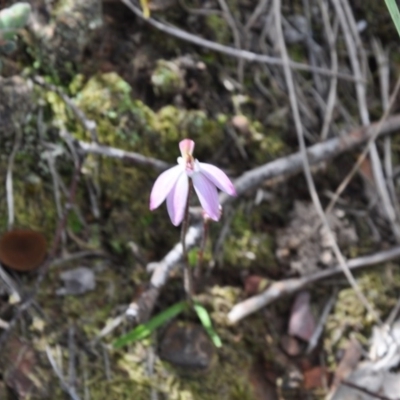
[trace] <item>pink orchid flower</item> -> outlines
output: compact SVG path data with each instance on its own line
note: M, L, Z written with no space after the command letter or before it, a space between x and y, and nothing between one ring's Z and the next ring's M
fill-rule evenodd
M194 141L187 139L183 139L179 144L181 155L177 160L178 165L167 170L158 177L153 186L150 197L150 210L157 209L166 198L167 204L167 209L172 223L177 226L183 221L186 204L188 200L189 184L189 178L192 179L194 189L204 210L212 220L218 221L220 217L220 205L219 205L217 188L225 192L230 195L235 196L236 192L232 183L225 173L218 168L210 164L200 162L192 156L195 145Z

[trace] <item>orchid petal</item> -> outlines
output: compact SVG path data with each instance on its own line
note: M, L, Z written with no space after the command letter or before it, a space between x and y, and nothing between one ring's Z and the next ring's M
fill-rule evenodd
M150 210L153 210L159 206L163 202L174 187L176 183L181 175L186 175L182 167L183 166L178 165L167 170L160 175L155 182L152 189L150 196Z
M206 176L199 172L192 176L193 185L202 207L206 212L211 219L218 221L220 217L219 206L218 193L216 188L212 181L209 180Z
M189 139L184 139L179 143L179 147L183 158L184 156L184 159L186 155L192 155L194 150L195 144L195 143L193 140Z
M184 215L186 206L188 199L189 183L189 179L185 172L179 176L179 177L174 186L170 192L167 196L167 208L171 221L173 225L178 226L182 222Z
M235 188L233 184L226 174L220 169L210 164L206 163L199 163L200 171L209 180L216 186L221 190L232 196L236 196L236 192Z

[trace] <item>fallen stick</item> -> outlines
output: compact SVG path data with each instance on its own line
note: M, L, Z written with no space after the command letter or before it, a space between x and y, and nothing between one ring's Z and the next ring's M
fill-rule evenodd
M291 155L282 157L244 173L243 175L234 181L234 183L238 196L244 193L248 190L258 187L263 181L274 178L292 175L303 170L303 161L301 153L298 152ZM366 127L360 127L352 131L343 137L335 138L313 145L307 149L307 156L311 166L331 159L338 155L351 150L364 143L374 134L376 129L378 129L380 122L376 122ZM400 129L400 115L396 115L387 119L385 122L381 123L381 127L379 136L395 132ZM222 193L220 200L222 205L235 199L228 196Z
M128 307L127 314L141 322L146 321L152 310L158 297L158 292L166 283L168 279L170 271L182 260L182 250L179 242L162 260L157 263L154 269L154 263L150 263L148 267L152 272L151 282L157 282L156 285L151 284L149 290L153 291L152 296L147 296L147 291L144 291L140 297ZM279 177L285 177L302 171L303 165L301 153L297 153L284 157L278 159L246 172L234 181L234 183L238 196L242 195L248 191L253 190L267 180ZM352 131L344 137L336 138L314 145L308 148L307 153L310 165L315 165L321 162L329 160L338 155L351 150L364 143L374 134L380 123L378 122L366 127L362 127ZM389 134L394 132L400 129L400 115L396 115L389 118L380 125L380 135ZM186 237L187 249L190 250L200 239L202 231L201 225L196 225L191 227ZM227 204L234 199L221 193L219 199L222 206ZM146 297L146 302L140 299Z
M126 161L130 161L135 164L144 166L148 166L158 170L162 171L171 167L172 165L160 160L151 157L147 157L139 153L126 151L118 148L102 145L95 143L96 142L89 143L82 141L78 141L80 148L86 153L96 154L113 158L121 159Z
M312 274L302 277L283 280L272 283L266 290L259 294L249 298L234 306L228 315L228 322L235 323L258 310L270 304L279 298L292 294L318 281L343 273L343 271L338 265L336 267L316 272ZM351 271L382 263L400 257L400 246L396 246L388 250L386 250L370 255L357 258L347 261L347 265Z

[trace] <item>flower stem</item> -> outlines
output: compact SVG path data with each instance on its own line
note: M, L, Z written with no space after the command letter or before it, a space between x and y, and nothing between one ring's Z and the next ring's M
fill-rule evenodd
M191 272L189 264L188 254L186 246L186 235L189 224L189 201L192 191L192 185L190 180L188 194L185 209L181 232L181 238L183 258L183 281L184 287L188 300L191 301L193 293L193 281Z
M200 246L198 253L197 263L196 266L195 270L194 275L197 280L200 276L201 266L203 262L206 243L207 242L209 227L209 221L206 217L203 220L203 233Z

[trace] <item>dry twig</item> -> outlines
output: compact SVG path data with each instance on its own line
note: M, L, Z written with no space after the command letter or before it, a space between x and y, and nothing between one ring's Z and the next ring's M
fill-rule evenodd
M13 170L15 157L19 149L21 141L21 133L19 130L16 134L12 151L9 157L6 176L6 194L8 213L8 230L12 229L14 222L14 206L13 183Z
M218 0L219 5L223 12L223 15L232 32L234 40L235 48L239 50L241 49L241 39L239 30L237 26L237 23L230 10L228 5L225 0ZM243 59L239 57L237 70L238 72L238 80L241 85L243 84L244 66Z
M102 145L95 143L90 143L79 141L79 145L84 152L94 154L115 158L129 161L139 165L145 166L149 166L157 170L163 170L167 169L171 167L171 165L167 163L160 160L149 157L144 156L138 153L125 151L121 149L111 147Z
M45 88L58 94L61 98L73 112L76 118L89 133L93 142L98 142L97 127L96 122L88 118L61 89L56 86L46 82L42 77L36 76L32 79L35 83Z
M324 327L329 315L335 304L337 292L336 289L325 305L320 317L317 325L310 339L309 340L307 348L306 353L309 354L315 349L321 336L323 332Z
M336 27L332 28L330 23L328 10L326 5L325 0L318 0L319 3L323 20L323 24L325 31L330 50L331 70L337 73L338 69L338 58L336 49L335 45L336 39ZM334 77L331 79L329 91L323 123L321 131L321 140L326 140L328 136L331 123L337 95L337 79L338 78Z
M312 274L303 277L283 280L273 283L263 292L255 296L249 298L240 303L236 304L228 314L228 319L230 323L235 323L266 306L278 299L292 294L305 288L318 281L332 277L336 275L340 275L343 271L339 265L335 267L325 270L318 271ZM400 245L387 250L382 251L374 254L353 259L347 261L348 268L352 271L383 263L400 257Z
M69 395L72 400L80 400L80 399L75 390L74 387L70 386L65 380L62 373L55 360L52 354L51 350L49 346L47 346L46 349L46 353L49 361L55 373L59 379L62 387Z

